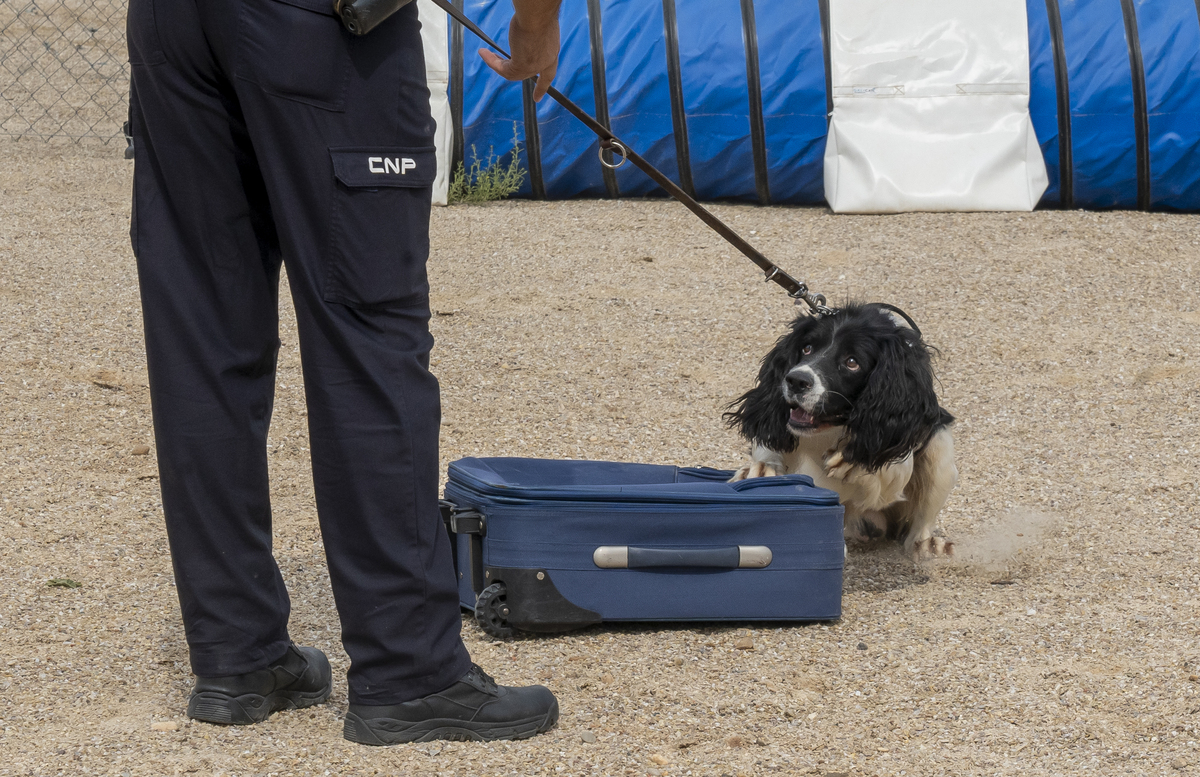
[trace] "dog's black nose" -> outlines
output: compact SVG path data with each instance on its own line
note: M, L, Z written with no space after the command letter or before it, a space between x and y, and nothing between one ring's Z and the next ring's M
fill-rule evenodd
M786 376L786 381L791 391L796 394L800 394L807 391L813 387L813 381L811 375L805 372L793 372Z

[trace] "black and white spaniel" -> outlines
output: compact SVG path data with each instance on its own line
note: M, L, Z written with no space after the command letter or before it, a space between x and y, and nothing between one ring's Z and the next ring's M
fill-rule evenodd
M953 416L940 406L934 389L930 353L919 332L896 317L889 306L855 303L824 317L799 316L763 360L756 386L731 404L725 419L752 443L752 460L735 473L734 479L800 473L811 476L817 485L838 492L845 510L846 538L865 542L886 537L900 540L911 554L951 554L953 544L932 535L937 517L957 479L951 431Z

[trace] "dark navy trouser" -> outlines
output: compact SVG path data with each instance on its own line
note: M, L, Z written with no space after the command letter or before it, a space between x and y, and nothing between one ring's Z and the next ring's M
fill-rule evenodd
M280 263L285 263L298 321L318 515L350 669L350 702L389 705L442 690L468 670L449 547L438 513L439 384L429 371L428 222L435 158L416 3L410 4L366 37L345 33L326 0L131 0L128 25L135 164L132 239L139 272L162 495L174 569L193 669L198 676L224 676L262 668L286 652L290 601L272 551L266 439L272 408L278 341L277 301Z

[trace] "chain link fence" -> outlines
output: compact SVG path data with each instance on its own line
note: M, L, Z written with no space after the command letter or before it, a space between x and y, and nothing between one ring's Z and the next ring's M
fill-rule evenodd
M122 137L121 127L127 116L129 74L125 36L126 0L0 0L0 137L110 142Z

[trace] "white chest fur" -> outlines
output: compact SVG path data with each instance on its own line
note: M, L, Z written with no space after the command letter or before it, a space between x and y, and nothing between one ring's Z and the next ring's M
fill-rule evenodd
M772 463L779 471L789 474L802 474L810 476L817 486L836 491L849 511L857 512L880 509L904 499L904 490L912 476L914 458L910 455L871 474L857 467L839 467L832 471L827 468L827 459L836 449L844 433L844 427L832 427L826 430L800 438L794 451L782 454L757 446L753 455L755 460Z

